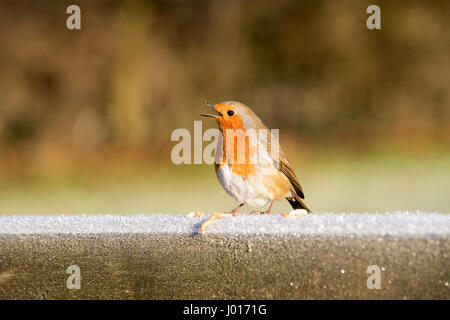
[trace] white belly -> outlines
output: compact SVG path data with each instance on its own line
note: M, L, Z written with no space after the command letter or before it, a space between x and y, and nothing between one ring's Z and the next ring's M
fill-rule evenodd
M231 168L226 163L217 169L217 176L221 184L228 194L232 197L239 203L244 203L254 207L263 207L269 205L272 200L271 196L267 189L264 187L262 179L259 179L257 174L249 176L247 179L232 172Z
M216 171L217 176L221 184L228 194L232 197L239 203L244 203L257 208L268 206L271 201L290 196L289 188L290 184L285 176L279 172L273 161L269 156L265 148L258 148L258 169L253 173L249 174L247 178L233 172L232 168L226 163L219 166ZM220 135L218 141L216 152L216 163L220 163L222 158L222 136ZM274 182L280 182L280 178L284 183L280 185Z

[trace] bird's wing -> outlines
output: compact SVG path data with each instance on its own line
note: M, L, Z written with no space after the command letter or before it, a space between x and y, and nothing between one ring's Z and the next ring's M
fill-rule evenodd
M295 191L300 198L304 200L304 194L300 184L296 175L290 163L287 159L283 151L279 145L278 139L271 138L268 142L268 145L271 150L278 148L278 159L274 159L270 153L274 166L288 178Z
M291 165L281 152L280 153L280 159L278 169L280 171L286 175L293 187L296 193L303 199L304 199L304 193Z

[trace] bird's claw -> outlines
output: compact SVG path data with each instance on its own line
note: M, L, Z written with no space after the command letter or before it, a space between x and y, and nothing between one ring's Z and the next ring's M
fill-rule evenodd
M249 214L256 215L268 214L271 212L265 211L253 211Z

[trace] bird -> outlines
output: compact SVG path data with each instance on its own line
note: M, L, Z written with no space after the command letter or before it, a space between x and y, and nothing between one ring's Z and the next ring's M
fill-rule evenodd
M244 204L258 208L269 207L264 211L253 211L252 214L267 214L271 211L274 201L286 199L294 209L302 209L311 214L311 210L304 203L304 193L292 166L279 145L277 137L273 134L251 108L241 102L229 100L214 104L203 102L213 110L215 114L201 114L201 116L214 119L217 123L221 132L217 140L214 165L218 180L227 193L240 204L230 212L215 213L201 225L200 232L204 233L206 226L212 221L218 218L236 216L239 210Z

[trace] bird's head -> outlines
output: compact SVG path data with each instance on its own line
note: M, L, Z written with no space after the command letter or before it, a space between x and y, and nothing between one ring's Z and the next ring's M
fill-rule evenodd
M213 111L214 109L215 114L201 114L202 116L214 118L217 122L222 130L229 129L240 129L259 128L262 124L261 120L257 117L249 107L242 103L235 101L226 101L216 104L212 104L205 102L205 105L209 106Z

